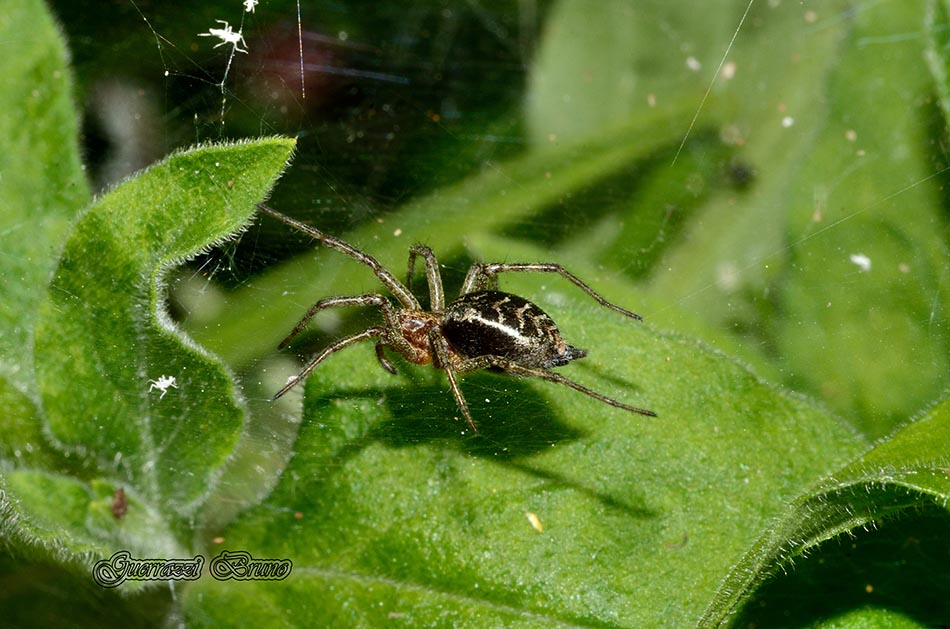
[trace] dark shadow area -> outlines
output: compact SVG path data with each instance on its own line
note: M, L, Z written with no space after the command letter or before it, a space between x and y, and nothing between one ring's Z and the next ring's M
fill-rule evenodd
M788 569L788 573L773 576L760 589L757 596L743 609L734 627L790 627L813 626L819 620L829 620L848 612L866 607L885 609L904 614L925 626L950 628L950 553L946 533L950 528L950 514L934 506L883 524L876 530L856 531L853 538L843 536L830 541Z
M479 431L474 436L462 416L447 383L441 377L430 384L418 383L385 391L386 405L394 420L378 429L374 436L392 447L403 447L434 440L447 440L471 455L506 460L533 455L556 444L581 438L583 434L559 420L545 397L528 381L500 375L477 373L464 376L461 386Z
M333 389L308 400L308 406L316 413L339 400L368 400L384 405L391 419L375 427L340 450L335 458L352 456L368 443L377 441L394 448L413 447L438 441L441 446L456 449L475 456L507 461L530 456L558 444L579 439L584 434L558 420L553 412L550 403L527 382L513 378L474 373L463 380L462 388L479 431L475 434L463 417L447 384L436 379L421 378L389 388ZM304 421L320 421L304 417Z
M561 373L565 376L598 392L628 404L638 405L638 401L632 398L636 395L644 392L643 388L635 382L627 378L618 375L609 362L597 364L583 359L572 363L578 373L573 374ZM618 388L616 391L608 392L599 390L591 378L585 377L582 372L593 374L598 378L610 383Z
M540 469L511 460L508 465L516 469L534 476L545 481L546 490L571 489L598 501L608 509L618 511L629 517L643 519L659 517L660 513L652 509L648 509L643 506L649 502L639 493L635 504L628 498L620 499L608 493L591 489L580 485L575 481L563 475Z
M935 94L928 99L926 106L920 108L920 114L924 119L929 132L927 136L933 139L927 146L929 150L927 156L931 162L934 175L940 183L934 189L940 193L940 205L943 210L944 226L950 225L950 163L950 139L948 135L947 122L939 105L939 97Z
M167 583L157 583L145 592L131 596L124 596L120 591L124 585L114 589L101 588L93 580L92 573L73 572L60 565L11 556L3 552L0 556L0 617L5 627L102 627L106 626L139 627L156 627L160 619L168 618L174 604Z
M447 384L421 382L391 389L336 390L312 401L316 408L324 406L333 400L350 399L382 400L393 420L375 427L368 433L343 445L333 453L334 464L328 467L336 468L344 461L357 455L367 444L378 441L394 448L404 448L437 442L442 447L458 450L470 455L495 461L537 478L550 490L572 490L586 495L607 507L634 518L656 517L656 513L644 508L645 499L620 498L585 486L578 480L524 463L521 459L584 437L584 433L559 420L550 403L529 381L483 373L468 375L461 385L480 432L473 434L458 409Z

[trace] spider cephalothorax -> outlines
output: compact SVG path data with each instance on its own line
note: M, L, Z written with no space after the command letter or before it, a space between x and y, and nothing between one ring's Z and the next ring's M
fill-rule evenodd
M540 272L557 273L573 283L603 306L637 320L640 316L609 302L574 275L556 263L476 263L469 269L458 299L446 305L437 261L433 252L424 245L413 245L409 252L408 279L412 278L416 257L423 257L430 298L430 310L424 310L407 285L402 284L373 257L338 239L261 204L262 211L368 266L399 303L398 310L386 296L379 294L328 297L315 303L279 347L284 348L321 309L343 306L375 306L381 311L384 323L337 341L319 353L275 395L277 399L302 380L328 356L358 342L376 338L376 356L383 368L395 375L396 369L384 353L384 348L391 348L409 361L418 364L431 364L445 371L456 402L474 432L478 430L457 381L456 374L492 368L516 375L539 378L565 385L609 405L644 415L655 416L653 412L616 401L549 370L585 356L587 352L568 345L563 339L554 321L537 305L518 296L498 291L497 274L504 272Z

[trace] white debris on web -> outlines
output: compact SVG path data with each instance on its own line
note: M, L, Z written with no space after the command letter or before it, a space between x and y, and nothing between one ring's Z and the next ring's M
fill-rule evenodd
M254 13L255 9L258 4L258 0L244 0L243 5L246 13Z
M870 270L872 265L871 259L865 254L857 253L859 254L850 254L850 261L859 267L862 272L866 272Z
M531 512L526 512L525 515L528 520L533 528L540 533L543 532L543 525L539 517L535 513Z
M163 399L169 388L178 388L175 376L167 376L163 374L156 380L150 380L149 383L150 384L149 391L158 390L161 392L160 399Z
M229 44L233 46L234 51L248 54L246 49L241 46L247 47L241 30L234 31L228 22L224 20L215 20L225 28L210 28L208 32L204 33L199 33L198 36L215 37L219 38L221 42L215 45L214 48Z

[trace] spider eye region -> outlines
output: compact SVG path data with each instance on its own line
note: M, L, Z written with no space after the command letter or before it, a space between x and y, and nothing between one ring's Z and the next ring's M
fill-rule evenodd
M537 305L518 296L498 291L480 291L464 295L449 305L444 312L441 328L444 336L454 351L466 358L490 355L508 358L528 367L547 368L563 365L576 359L586 356L587 352L568 345L563 339L554 321Z

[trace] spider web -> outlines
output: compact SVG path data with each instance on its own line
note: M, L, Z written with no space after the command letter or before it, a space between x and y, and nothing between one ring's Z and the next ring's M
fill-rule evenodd
M441 7L390 7L384 3L258 3L252 13L239 1L207 3L205 10L184 15L172 7L129 2L122 16L106 19L96 5L53 2L72 38L72 48L85 92L104 96L90 99L89 119L107 121L135 94L156 105L128 114L144 116L123 136L108 128L99 129L102 151L90 151L102 165L118 159L117 168L100 166L103 187L177 147L217 139L278 134L297 135L301 151L276 192L275 205L337 235L377 223L408 245L411 241L437 243L441 234L401 232L398 211L408 203L480 171L492 171L509 180L513 191L523 184L506 164L538 139L523 117L533 69L546 55L547 28L558 17L555 7L528 0L504 9L474 0L447 3ZM930 172L895 182L871 198L860 197L851 207L828 207L827 200L885 148L869 147L843 157L836 175L812 190L790 190L814 199L802 212L811 223L787 239L763 238L764 246L698 261L696 282L681 281L687 254L678 245L689 239L702 244L707 217L659 203L653 222L644 221L642 238L605 277L630 275L667 292L657 306L641 312L654 326L679 332L703 316L711 303L737 300L737 290L767 291L771 264L790 255L829 254L820 246L831 235L944 180L949 168L936 156ZM661 3L641 3L657 46L644 55L644 67L662 58L676 58L681 68L658 87L675 88L688 82L694 89L685 117L677 119L676 140L668 159L651 167L661 174L692 158L701 163L717 94L758 62L757 56L777 58L804 54L792 41L832 28L846 14L801 8L801 23L757 49L742 44L776 16L783 3L765 0L717 3L723 18L704 38L686 20L689 10L662 10ZM310 242L264 221L239 239L195 262L181 274L172 295L178 317L213 320L221 295L247 287L256 275L310 248ZM592 255L619 228L616 213L600 211L629 204L635 174L606 181L586 202L564 199L551 209L521 216L490 232L597 265L598 256ZM715 129L721 144L752 147L759 136L798 132L805 124L778 101L762 105L776 109L773 127ZM282 370L293 370L299 358L340 334L366 325L366 313L328 313L317 320L311 343L281 360ZM539 403L525 398L525 387L489 375L470 379L473 398L504 404L507 413ZM945 347L945 308L939 288L934 288L918 321L932 336L933 348ZM852 265L853 276L841 278L841 290L881 267L859 244L839 256ZM476 253L456 251L441 260L450 296ZM593 306L565 296L570 291L547 279L539 282L547 307L586 308ZM664 99L660 89L642 94L623 69L610 69L617 84L653 107ZM444 380L408 369L408 376L432 395L450 399ZM899 31L859 42L858 47L887 50L916 35ZM619 106L600 96L602 102L576 124L595 124ZM286 296L302 314L321 293L318 289ZM767 344L768 329L738 334L738 345ZM359 274L353 293L379 290L370 273ZM768 155L743 168L764 173L774 166ZM401 278L404 259L387 258L385 262ZM137 50L135 65L120 72L114 58L128 65L129 51ZM637 295L619 295L616 300L637 309ZM532 444L498 444L498 447L527 451ZM719 320L724 335L734 334L729 319ZM857 148L863 138L849 136L842 141ZM883 94L887 88L868 80L868 88ZM652 258L651 266L641 273L641 258ZM433 408L445 410L445 399L433 400ZM355 243L373 253L374 241ZM763 233L783 229L763 222ZM700 273L701 267L715 267L715 274ZM767 294L750 301L767 305ZM728 232L714 232L728 244ZM803 332L817 339L825 331Z

